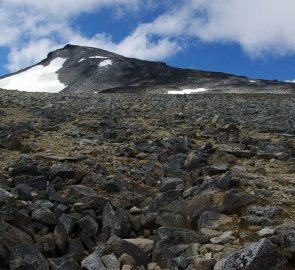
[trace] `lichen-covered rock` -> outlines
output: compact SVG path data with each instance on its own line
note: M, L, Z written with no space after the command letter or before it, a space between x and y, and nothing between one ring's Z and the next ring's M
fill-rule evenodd
M253 243L241 250L223 259L215 265L214 270L233 270L231 269L240 270L258 270L265 269L274 270L281 269L287 264L287 260L279 253L277 246L273 245L268 239L261 239L259 242Z

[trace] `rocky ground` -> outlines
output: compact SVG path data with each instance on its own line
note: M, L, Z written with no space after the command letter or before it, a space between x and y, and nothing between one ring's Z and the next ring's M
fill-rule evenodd
M179 269L183 270L228 269L295 269L295 95L195 95L185 96L157 95L104 94L82 96L62 94L57 95L15 92L1 90L0 98L0 269L23 269L56 270L133 269L142 270Z

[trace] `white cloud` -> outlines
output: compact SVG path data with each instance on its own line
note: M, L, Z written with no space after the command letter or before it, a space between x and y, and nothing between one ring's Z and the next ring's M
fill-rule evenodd
M204 42L231 42L238 43L243 49L247 53L252 57L259 57L270 52L279 55L291 53L295 53L295 15L294 17L295 4L294 0L213 0L209 1L205 0L191 0L186 2L181 8L177 7L155 19L153 22L140 26L150 33L162 36L195 38Z
M269 54L283 55L295 53L295 17L292 13L295 9L295 0L182 0L177 1L167 0L163 1L149 0L145 1L141 0L46 0L40 1L32 0L0 0L0 46L10 47L7 67L12 71L36 62L45 57L47 52L62 46L67 43L98 47L128 56L154 60L162 60L179 52L191 41L196 40L206 42L237 43L251 57L260 57ZM113 42L112 37L106 33L98 33L89 39L71 26L71 21L81 14L94 12L102 8L112 8L119 19L130 14L131 11L139 21L144 8L156 11L153 19L145 23L134 23L134 31L118 42Z
M23 67L26 67L32 64L34 64L38 62L45 57L48 53L49 52L62 46L61 44L56 44L53 40L47 39L40 39L40 40L28 43L27 46L22 47L21 49L11 48L11 50L8 56L9 60L9 64L7 64L7 66L8 70L15 71Z

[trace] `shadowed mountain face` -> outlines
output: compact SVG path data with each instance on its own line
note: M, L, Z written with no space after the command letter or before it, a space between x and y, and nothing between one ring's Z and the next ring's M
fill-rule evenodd
M223 73L183 69L171 67L161 62L153 62L129 58L103 50L94 48L71 45L67 45L63 48L49 53L46 59L33 66L15 73L0 78L0 88L11 89L15 89L27 91L35 91L39 87L38 91L51 92L58 92L62 91L71 93L88 92L137 92L148 91L154 93L166 93L170 91L186 90L188 92L195 92L208 90L210 92L245 93L265 92L274 93L295 93L295 84L274 81L256 80L251 80L245 77L241 77ZM29 89L21 89L27 80ZM29 79L22 79L29 74ZM44 83L38 86L38 82ZM17 78L19 83L15 84Z

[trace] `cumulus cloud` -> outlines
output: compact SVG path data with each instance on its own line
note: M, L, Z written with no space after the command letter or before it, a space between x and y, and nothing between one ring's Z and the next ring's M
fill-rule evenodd
M7 68L12 71L36 62L45 57L47 52L62 46L67 43L98 47L113 51L128 56L154 60L162 60L175 54L189 46L190 42L199 41L203 42L236 43L251 57L262 57L269 54L282 55L295 53L295 17L292 12L295 8L295 2L291 0L183 0L176 1L168 0L163 1L149 0L145 1L141 0L45 0L41 1L29 0L0 0L0 46L10 47ZM92 13L102 8L112 8L119 18L129 15L131 11L135 15L134 30L119 42L114 42L110 33L98 33L92 37L87 37L72 27L71 21L83 13ZM147 9L153 11L150 21L140 24L140 15Z
M174 9L160 16L150 23L140 26L140 28L144 28L149 32L157 35L166 36L194 38L204 42L238 43L243 49L247 53L252 57L259 57L269 53L274 53L278 55L282 55L290 53L295 53L295 17L292 12L295 10L295 2L291 0L213 0L209 1L205 0L191 0L182 5L182 7Z

